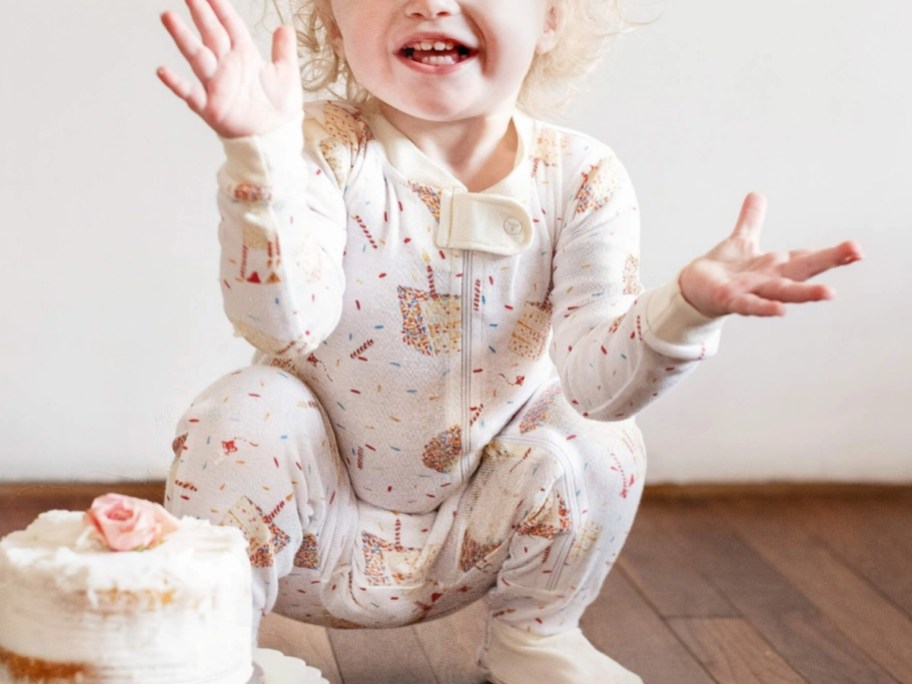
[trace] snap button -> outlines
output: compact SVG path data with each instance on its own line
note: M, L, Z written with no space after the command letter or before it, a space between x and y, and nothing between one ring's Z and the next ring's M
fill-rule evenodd
M512 236L519 235L523 229L523 225L521 221L514 217L509 217L504 222L503 226L506 233Z

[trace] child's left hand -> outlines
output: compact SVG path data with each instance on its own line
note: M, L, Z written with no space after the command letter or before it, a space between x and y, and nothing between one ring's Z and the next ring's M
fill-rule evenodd
M826 285L805 283L808 279L835 267L851 264L863 257L858 243L848 241L828 249L762 253L758 245L766 208L766 199L760 194L750 193L745 200L733 233L704 256L692 262L680 273L679 284L683 297L705 316L719 316L733 313L751 316L782 316L786 310L785 304L810 302L831 299L835 292Z

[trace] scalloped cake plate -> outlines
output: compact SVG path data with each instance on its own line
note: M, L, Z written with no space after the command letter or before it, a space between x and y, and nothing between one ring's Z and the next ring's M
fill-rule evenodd
M257 648L254 652L253 658L255 665L255 673L248 684L329 684L318 669L307 665L304 660L287 656L276 650Z

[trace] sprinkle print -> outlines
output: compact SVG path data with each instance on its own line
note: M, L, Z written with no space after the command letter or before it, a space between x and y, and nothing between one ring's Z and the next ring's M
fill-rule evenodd
M536 140L535 147L531 156L532 160L531 176L536 177L540 171L555 166L559 161L562 152L562 148L566 146L567 141L557 132L552 129L546 129L540 133Z
M425 466L441 473L449 472L454 465L458 462L462 455L461 426L455 425L438 435L425 445L422 460Z
M543 425L547 421L549 409L551 409L560 393L560 389L559 385L554 385L544 392L539 400L534 403L524 415L519 427L520 434L524 434L533 430Z
M304 534L302 543L295 555L294 562L294 566L298 568L305 568L313 570L318 569L319 565L318 556L318 540L315 534L309 532Z
M403 286L398 287L399 305L402 317L402 338L405 344L429 356L460 352L462 316L460 298L455 295L439 295L436 290L433 271L428 265L428 290L425 291Z
M570 529L571 522L569 516L569 509L563 498L557 492L552 492L545 505L533 516L521 522L514 527L517 534L522 535L541 537L552 541L557 535L565 532Z
M179 459L182 455L186 447L186 441L189 433L184 433L179 435L173 440L172 445L172 449L175 459Z
M273 565L275 561L275 556L288 544L289 538L287 534L271 522L274 513L267 518L262 511L249 497L245 496L237 500L220 522L221 525L227 525L239 528L247 539L251 565L257 568L265 568Z
M599 164L590 166L589 170L581 174L583 181L576 195L577 204L575 212L579 215L599 211L607 205L621 182L619 171L610 160L606 160Z
M441 204L440 193L432 187L410 181L410 186L412 190L431 213L436 222L440 222Z
M389 173L388 140L375 138L369 123L374 114L346 104L307 103L304 154L273 155L271 144L256 160L239 155L221 176L222 295L232 327L258 350L257 364L229 376L194 406L177 432L166 502L174 508L240 528L246 537L262 613L279 601L285 614L333 625L376 626L434 617L486 593L493 613L521 628L556 632L574 624L615 557L631 524L643 483L642 444L630 423L597 422L634 414L682 378L697 359L653 352L646 313L650 292L640 296L636 250L639 217L626 174L609 149L584 136L538 123L516 124L528 154L516 179L525 185L514 197L533 224L532 245L513 255L443 248L437 243L443 193L416 167L412 178ZM487 207L477 206L478 224L462 230L499 230L503 220L486 225ZM551 361L574 394L563 396Z
M374 137L358 111L335 103L328 103L323 107L322 116L327 136L320 141L319 146L322 155L337 181L343 185L348 174L353 156Z
M460 505L441 519L436 509L419 515L361 506L353 497L349 479L379 448L373 441L358 446L348 466L336 457L331 437L314 435L314 444L286 441L284 436L303 427L292 414L280 410L285 392L299 393L300 382L279 367L253 367L232 375L210 395L204 395L185 422L183 457L171 472L166 500L175 512L193 513L202 509L219 521L243 530L256 583L275 587L280 568L294 568L278 585L284 615L334 625L380 626L435 617L490 592L494 612L504 611L518 624L574 624L587 601L588 588L597 584L620 547L636 506L640 486L639 443L630 428L584 421L560 399L558 384L552 385L502 435L467 482ZM439 468L455 468L463 456L460 426L454 425L424 446L425 466L431 474ZM322 534L338 528L338 515L357 526L350 557L343 554L334 570L320 567ZM227 447L234 456L242 456L247 465L230 465L229 470L200 467ZM534 448L525 444L520 425L537 423ZM606 473L628 487L625 492L602 485ZM381 485L384 492L408 491L410 481ZM340 614L327 614L323 599L330 594L340 598L333 604ZM539 597L546 594L561 602L561 609L543 604ZM575 454L560 466L553 454ZM446 499L446 486L436 489L438 502ZM566 466L576 469L572 477L563 477ZM190 501L180 498L179 491L194 495ZM262 382L263 373L273 373L271 382ZM323 423L318 411L311 412L318 425ZM238 425L248 425L253 432L237 431ZM232 436L217 437L229 426ZM265 424L255 420L266 415L272 416ZM225 405L224 413L210 410ZM509 556L517 562L502 565Z
M275 284L282 281L276 270L281 266L281 251L278 237L269 233L257 224L247 223L243 229L243 239L239 273L236 277L237 281L246 282L252 284ZM252 252L256 252L259 263L265 255L262 276L260 270L252 270L248 264Z
M623 276L624 288L623 293L626 295L638 296L641 292L641 287L639 281L639 258L632 254L627 256L625 263Z
M235 200L248 203L270 202L272 198L272 193L271 188L265 186L261 186L245 183L241 183L236 186L231 194Z
M422 548L405 548L401 542L401 519L397 519L395 525L395 539L390 541L369 532L362 532L361 542L365 565L364 574L370 584L384 586L396 584L401 584L411 578L416 572L416 563L421 556Z
M357 359L363 361L367 361L363 354L374 345L374 339L368 339L356 349L350 353L349 358L352 359Z
M353 215L353 219L361 229L362 232L368 241L371 247L375 250L379 249L379 247L373 237L373 236L362 218L358 215Z
M549 301L543 302L526 302L522 310L520 319L514 329L509 342L509 349L517 355L530 360L535 360L541 357L545 352L551 327L551 317L552 307Z
M463 572L467 572L470 568L475 567L485 570L484 560L501 546L503 542L480 543L472 538L471 534L467 532L464 538L460 554L459 565Z

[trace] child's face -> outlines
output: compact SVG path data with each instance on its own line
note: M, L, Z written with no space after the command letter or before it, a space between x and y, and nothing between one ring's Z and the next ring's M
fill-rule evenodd
M335 22L341 35L341 49L357 81L384 104L409 116L429 121L453 121L513 110L521 86L535 54L549 51L557 39L557 0L380 0L330 0Z

